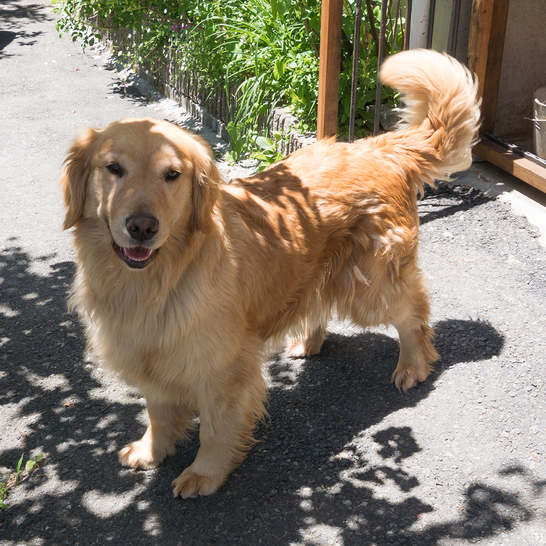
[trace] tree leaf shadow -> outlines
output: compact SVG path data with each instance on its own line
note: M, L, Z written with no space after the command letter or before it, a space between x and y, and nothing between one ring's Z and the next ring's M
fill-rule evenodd
M403 463L421 450L410 426L380 428L384 418L401 409L413 407L430 394L438 378L451 367L468 360L469 350L457 343L460 333L483 341L471 350L474 361L488 359L501 351L504 337L486 322L447 320L436 324L437 344L444 354L435 372L424 384L402 395L388 382L398 356L398 341L382 332L331 333L321 354L306 360L291 360L281 353L271 356L266 365L270 374L269 416L255 431L259 443L216 495L187 501L172 498L170 482L192 461L200 444L196 433L156 470L138 472L119 467L116 451L144 431L143 402L138 393L104 374L86 358L83 332L76 317L66 311L65 294L74 276L74 264L46 256L41 261L50 265L49 274L37 274L32 266L37 262L13 242L0 256L0 344L0 420L2 427L0 466L10 470L22 453L46 455L45 465L9 494L10 509L0 512L0 533L14 543L28 542L97 544L317 544L322 535L336 536L343 545L388 543L393 536L399 544L440 544L444 538L494 536L536 516L516 495L484 483L471 483L463 493L466 506L459 519L416 530L420 517L435 510L433 504L416 494L421 480L405 468ZM358 448L356 440L371 429L377 458ZM506 469L506 478L515 475L526 481L531 479L524 469ZM544 481L534 479L534 492L543 495ZM377 488L391 492L379 498Z

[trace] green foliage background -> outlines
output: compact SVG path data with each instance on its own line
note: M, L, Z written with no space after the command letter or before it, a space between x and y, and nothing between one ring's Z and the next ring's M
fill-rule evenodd
M60 17L57 27L61 35L68 32L75 39L80 39L83 47L91 46L109 31L128 29L125 42L117 45L118 51L136 64L146 63L159 69L164 61L176 53L180 72L190 74L200 89L210 94L220 91L230 94L236 89L235 107L231 109L228 129L232 143L231 160L254 151L262 161L279 157L275 145L280 140L277 134L273 141L267 134L267 122L274 108L281 105L291 111L300 121L300 132L316 131L320 37L320 0L157 0L151 2L139 2L135 0L53 0L54 7ZM366 112L366 106L375 102L378 44L375 36L378 32L380 16L380 0L367 0L374 19L370 22L370 11L364 9L360 45L357 102L356 137L366 136L373 126L373 115ZM346 136L349 115L354 25L355 19L355 0L344 0L342 58L340 84L339 135ZM387 52L399 47L403 38L402 0L390 0L387 45ZM384 90L384 101L393 101L392 91Z

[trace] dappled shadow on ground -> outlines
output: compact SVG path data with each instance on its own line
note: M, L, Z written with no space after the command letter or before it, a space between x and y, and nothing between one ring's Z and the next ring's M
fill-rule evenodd
M465 185L454 186L446 182L437 182L437 187L433 189L427 186L423 197L419 202L419 208L420 224L423 225L429 222L450 216L460 212L468 211L492 200L480 191Z
M162 98L158 93L155 93L150 87L150 93L143 93L139 87L139 78L135 73L131 72L124 77L121 77L109 85L110 92L120 97L140 106L147 106L151 101L158 100ZM130 66L130 60L125 61L121 60L115 64L107 65L107 68L112 69L117 68L118 70L122 70L128 66Z
M50 20L52 19L51 15L44 10L45 3L41 3L23 2L19 0L3 0L0 6L0 15L2 19L4 28L19 24L24 20L41 22Z
M131 71L124 70L131 65L130 60L121 58L112 58L106 66L111 70L117 69L120 73L118 79L109 85L109 91L114 94L138 106L148 106L152 103L158 101L166 99L157 92L151 84L147 83L145 77ZM175 113L171 112L164 112L166 120L194 133L201 133L204 127L201 121L185 112L181 106L178 106L179 111ZM215 144L209 143L212 149L216 152L223 150L228 146L224 140Z
M51 19L50 14L45 11L43 4L37 4L25 3L15 0L3 0L0 6L0 21L2 21L2 28L0 31L0 59L14 55L13 43L19 46L28 46L36 44L36 38L42 34L40 31L30 32L25 29L24 25L28 23L47 21ZM9 53L6 48L10 46Z
M75 316L66 312L65 293L73 278L73 263L54 263L48 275L34 273L36 262L15 244L1 255L0 330L0 414L4 416L0 466L13 468L22 452L46 454L46 465L10 493L11 508L0 513L0 534L15 543L39 538L47 543L114 544L320 544L324 535L339 537L340 544L438 544L446 537L476 538L510 530L516 523L532 519L533 513L518 497L483 483L470 483L463 493L465 509L457 520L418 530L412 528L421 515L436 510L432 504L414 492L421 480L403 468L405 461L421 450L410 427L389 427L372 433L375 456L360 447L357 440L393 412L415 406L432 392L436 380L446 369L469 358L456 341L461 329L489 342L473 351L473 360L483 360L501 352L502 336L485 322L447 320L436 325L438 345L445 356L430 379L404 396L388 382L398 355L397 341L383 333L331 334L321 354L308 360L290 360L280 353L268 361L271 384L267 420L259 425L256 434L259 443L216 496L186 501L172 498L170 483L193 459L199 446L196 434L156 471L137 472L119 468L116 450L142 433L145 427L137 421L144 405L136 394L111 381L108 388L84 358L83 334ZM388 485L394 496L378 497L376 487ZM506 471L531 481L523 467ZM537 494L542 494L545 482L536 482Z
M142 408L141 404L126 397L121 404L103 391L102 386L85 367L83 333L76 317L66 311L66 291L73 278L73 264L68 262L57 263L51 266L49 275L35 273L33 268L41 262L51 262L51 255L34 261L16 245L0 254L0 409L2 432L0 467L12 470L23 452L26 456L44 453L47 458L46 466L35 474L25 487L30 498L46 483L48 491L36 499L24 501L17 513L19 525L13 521L14 511L8 510L1 514L0 535L7 537L16 529L21 530L11 538L39 536L47 539L47 527L58 527L57 522L71 519L79 511L72 512L70 507L82 502L82 495L95 487L88 488L87 476L94 473L93 483L108 482L108 490L122 490L135 484L133 476L126 481L115 472L111 476L103 474L105 464L115 469L115 449L108 449L120 436L125 440L124 428L135 420ZM15 499L19 491L13 491L11 497ZM77 502L71 493L77 491Z
M7 46L15 39L17 35L15 32L7 31L0 31L0 51L2 50Z

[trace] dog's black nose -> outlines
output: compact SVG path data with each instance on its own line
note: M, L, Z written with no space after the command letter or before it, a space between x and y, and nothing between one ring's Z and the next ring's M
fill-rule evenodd
M152 239L158 231L159 223L158 219L151 215L141 214L143 215L135 215L129 216L126 220L126 229L132 238L142 243L143 242Z

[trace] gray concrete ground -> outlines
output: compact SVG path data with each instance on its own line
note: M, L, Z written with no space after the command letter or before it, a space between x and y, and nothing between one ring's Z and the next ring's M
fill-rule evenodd
M397 360L397 337L391 329L360 330L335 320L321 355L307 360L291 360L278 353L264 363L270 379L269 417L257 430L258 445L216 496L184 501L172 498L170 483L194 457L199 443L195 435L157 470L137 472L119 467L116 451L142 433L147 420L143 399L86 355L78 319L66 311L65 295L74 273L70 235L61 231L63 212L58 183L65 152L77 131L86 126L100 127L120 117L165 117L197 131L202 129L170 102L144 96L127 73L108 70L100 51L84 52L67 37L59 40L50 8L27 0L6 0L0 7L0 482L8 483L7 508L0 510L0 545L212 545L433 545L534 546L546 544L546 432L544 427L546 351L546 266L544 197L490 166L479 162L454 185L444 185L421 200L421 262L430 286L437 347L442 357L432 377L408 394L399 394L388 381ZM26 458L45 455L40 467L14 486L14 470L22 454ZM220 154L224 145L204 129L203 133ZM241 171L221 166L226 177Z

